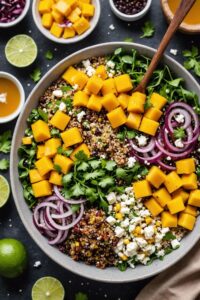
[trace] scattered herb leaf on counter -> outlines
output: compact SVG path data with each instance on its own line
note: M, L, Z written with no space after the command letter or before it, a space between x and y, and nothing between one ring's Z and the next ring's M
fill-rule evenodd
M5 154L10 152L11 144L11 131L9 130L7 131L6 131L0 135L0 152L5 153Z
M80 292L75 295L75 300L88 300L88 296L85 294Z
M41 78L41 74L42 74L40 69L39 68L35 68L37 69L34 69L32 73L31 72L30 77L36 84Z
M131 43L134 41L133 38L126 38L125 37L124 42Z
M148 38L153 36L155 32L155 28L153 24L151 23L153 22L147 21L142 28L143 33L140 37L140 38L144 38L146 37Z
M200 54L198 48L194 46L192 46L191 50L185 50L182 52L184 57L186 58L186 59L184 63L184 67L189 70L193 70L196 76L200 77Z
M3 170L4 171L8 169L9 167L9 160L7 159L1 159L0 162L0 170Z
M51 60L53 59L53 52L49 50L47 52L46 50L45 57L46 59Z

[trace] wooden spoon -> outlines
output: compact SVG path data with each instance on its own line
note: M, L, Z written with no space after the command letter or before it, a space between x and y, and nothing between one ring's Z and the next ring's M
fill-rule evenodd
M164 36L159 46L157 51L153 57L151 62L143 78L140 83L135 89L134 91L139 91L137 92L145 93L146 88L151 78L153 73L160 61L162 57L164 52L172 38L175 33L179 27L185 17L192 7L196 1L197 0L182 0Z

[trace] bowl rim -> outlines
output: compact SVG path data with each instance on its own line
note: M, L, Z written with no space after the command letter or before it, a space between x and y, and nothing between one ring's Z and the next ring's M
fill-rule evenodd
M16 207L23 223L30 236L49 258L67 270L84 277L93 280L110 283L123 283L139 281L154 276L170 267L176 263L190 251L199 239L200 234L198 228L200 225L200 218L198 219L194 230L185 237L182 242L182 247L166 256L164 261L155 260L152 265L146 266L139 266L135 269L128 269L126 272L122 273L116 268L108 268L104 270L100 270L93 266L88 266L80 262L75 262L65 254L58 251L58 249L49 246L46 239L35 229L32 223L31 213L29 213L29 209L23 197L17 174L17 148L20 141L18 133L21 127L26 126L26 120L23 115L30 113L29 102L34 108L33 100L42 93L36 91L40 88L42 92L47 88L42 88L42 84L46 86L55 79L55 76L60 76L64 70L62 66L73 64L71 61L81 61L80 56L83 55L85 59L94 53L100 52L104 53L106 48L106 53L108 53L119 47L121 47L129 51L133 48L144 55L152 57L156 50L150 47L141 44L121 42L111 42L109 43L104 43L91 46L78 51L68 56L59 62L52 68L45 75L32 91L29 96L23 111L18 119L13 136L13 139L11 151L11 163L10 172L11 186ZM189 81L194 91L196 90L200 97L200 88L198 83L188 71L179 63L174 59L164 54L162 62L167 64L171 64L170 69L175 70L182 74L181 76ZM27 210L28 216L26 214L23 209ZM22 199L20 200L20 195Z
M24 9L19 17L14 20L14 21L7 23L1 23L0 21L0 28L8 28L16 25L20 22L22 21L22 20L27 14L30 6L31 0L26 0L26 3Z
M96 8L95 9L95 14L92 18L93 22L92 21L92 26L86 31L82 34L74 37L72 38L66 39L62 38L58 38L51 34L50 31L42 26L41 22L37 22L39 18L41 21L41 17L37 9L37 5L39 1L40 0L33 0L32 7L32 14L34 22L36 26L43 36L44 36L48 39L56 43L62 44L66 44L66 45L79 42L80 41L81 41L90 35L96 27L99 21L101 12L101 7L100 0L92 0L95 1ZM90 23L91 25L91 21L90 19Z
M0 71L0 78L4 78L8 79L14 83L17 87L19 91L20 95L20 103L17 109L11 114L5 117L0 117L0 124L6 123L11 121L17 117L20 113L21 112L25 102L25 94L24 89L20 81L13 75L7 72Z

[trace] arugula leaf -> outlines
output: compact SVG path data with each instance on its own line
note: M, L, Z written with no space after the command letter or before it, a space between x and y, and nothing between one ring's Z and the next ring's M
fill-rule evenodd
M180 128L174 129L174 131L173 136L177 139L182 139L186 137L186 135L185 131L181 126Z
M88 296L85 294L80 292L75 295L75 300L88 300Z
M36 70L35 68L31 74L30 73L30 77L36 84L41 78L41 73L42 75L40 68L36 68Z
M49 50L45 52L45 58L49 60L52 60L53 58L53 52Z
M122 141L123 141L127 138L128 139L133 139L136 135L136 131L134 130L129 130L125 127L123 127L117 134L117 138Z
M145 23L143 27L142 26L143 35L140 36L140 38L144 38L146 37L148 38L153 36L155 32L155 28L153 24L151 23L153 22L148 21L146 22Z
M182 81L183 83L183 78L178 78L170 81L168 81L168 84L174 87L178 87L179 86Z
M8 169L9 167L9 160L7 159L1 159L0 162L0 170L4 170L3 171Z
M166 240L167 241L176 239L176 235L175 237L171 232L167 232L163 238L163 240Z
M126 55L124 57L123 55L121 59L123 60L121 61L127 64L132 64L133 63L133 59L132 56Z
M0 136L0 152L5 153L5 154L10 152L11 146L11 131L9 130L7 131L6 131L1 135Z

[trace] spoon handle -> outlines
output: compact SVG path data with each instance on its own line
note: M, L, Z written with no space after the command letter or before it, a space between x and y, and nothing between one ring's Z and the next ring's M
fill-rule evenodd
M157 50L157 51L153 57L148 69L139 85L135 88L135 91L138 91L144 93L153 73L160 61L162 57L164 52L172 38L175 33L179 27L185 17L192 7L196 1L197 0L182 0L177 10L176 11L174 16L162 40Z

